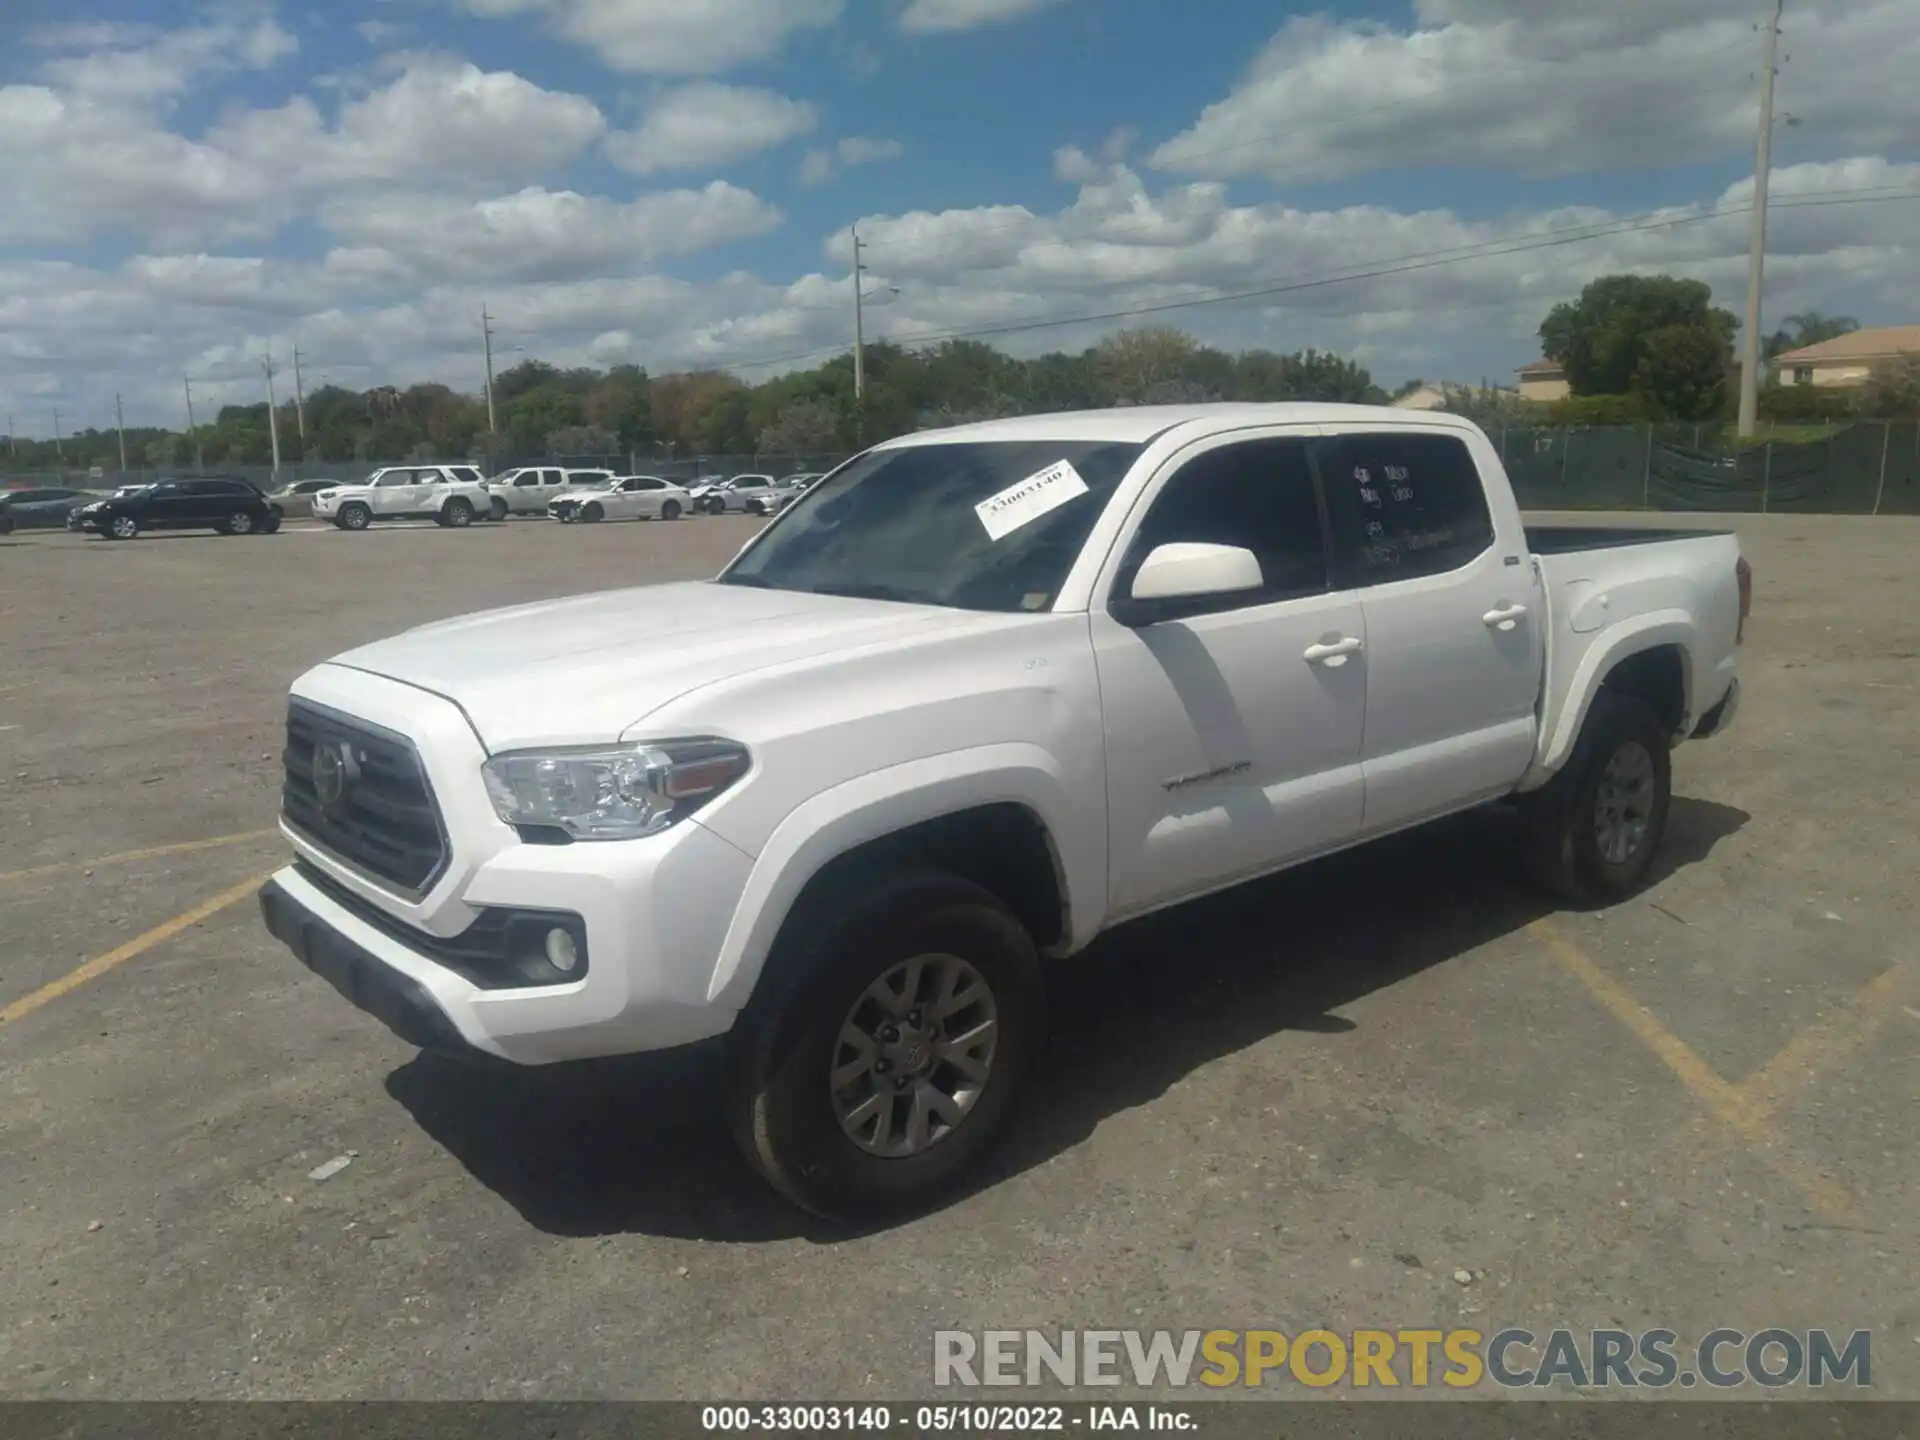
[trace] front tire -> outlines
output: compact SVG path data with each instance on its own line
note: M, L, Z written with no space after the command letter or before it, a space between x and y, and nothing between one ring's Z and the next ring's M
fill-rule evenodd
M604 519L605 512L601 505L594 503L585 506L580 513L580 519L586 523L598 523Z
M503 522L508 518L509 512L508 502L504 499L496 496L491 499L489 510L490 518L497 522Z
M998 897L951 874L910 870L815 906L789 924L734 1035L728 1103L731 1128L748 1159L777 1190L801 1208L835 1221L860 1222L923 1209L966 1184L1002 1131L1045 1034L1045 999L1037 953L1030 935Z
M247 511L240 510L230 513L220 528L223 533L234 536L242 536L252 533L255 527L253 516Z
M368 506L360 502L349 502L341 507L335 522L340 529L351 531L365 531L371 523L371 512Z
M1643 886L1665 831L1671 800L1671 757L1668 731L1650 705L1636 697L1603 690L1598 695L1565 767L1548 785L1522 799L1526 866L1538 884L1579 904L1611 903L1629 897Z
M129 515L121 515L113 518L103 527L102 532L107 538L115 540L131 540L140 533L140 525L136 518Z

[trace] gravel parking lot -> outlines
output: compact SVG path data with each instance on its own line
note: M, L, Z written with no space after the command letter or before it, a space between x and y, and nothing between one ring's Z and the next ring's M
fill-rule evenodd
M1914 796L1920 795L1920 677L1911 591L1920 520L1738 516L1757 579L1742 715L1728 737L1679 752L1672 829L1657 886L1601 913L1558 913L1516 881L1505 817L1480 814L1140 923L1057 970L1054 1049L991 1183L942 1213L874 1235L819 1231L769 1196L709 1116L706 1077L641 1070L587 1088L476 1074L413 1053L300 968L262 929L251 891L284 853L273 831L285 686L314 661L413 624L490 605L712 573L754 532L745 518L570 528L539 521L349 534L294 523L276 537L152 536L126 545L49 533L0 540L0 1216L0 1395L127 1398L902 1398L929 1394L935 1328L1473 1328L1872 1329L1875 1393L1920 1399L1919 973Z

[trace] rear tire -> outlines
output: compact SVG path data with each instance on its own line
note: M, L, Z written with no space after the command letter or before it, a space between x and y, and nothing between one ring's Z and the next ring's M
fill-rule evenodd
M338 528L349 531L364 531L369 527L371 520L371 512L368 506L361 502L349 502L341 507L335 521Z
M814 904L789 921L733 1037L727 1102L731 1128L748 1159L777 1190L801 1208L836 1221L861 1222L923 1209L968 1183L1003 1129L1045 1035L1045 999L1038 956L1030 936L999 898L957 876L909 870ZM939 1013L942 994L974 1001ZM853 1047L844 1037L857 1029L866 1048ZM897 1004L874 999L883 983Z
M444 527L455 528L465 528L471 525L475 517L475 510L471 502L462 497L456 497L446 502L438 516L439 521Z
M681 517L682 509L679 503L673 500L668 500L662 505L661 518L667 521L676 521Z
M1640 890L1661 844L1671 805L1670 737L1655 711L1643 700L1603 689L1597 696L1566 765L1545 788L1522 797L1526 868L1537 883L1558 895L1582 904L1612 903Z

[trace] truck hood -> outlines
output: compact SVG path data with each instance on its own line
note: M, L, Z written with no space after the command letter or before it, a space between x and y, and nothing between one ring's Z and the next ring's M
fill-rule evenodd
M778 664L826 656L997 619L969 612L696 582L634 588L512 607L429 624L337 656L328 663L385 677L437 694L460 707L488 750L610 742L660 707L696 689Z

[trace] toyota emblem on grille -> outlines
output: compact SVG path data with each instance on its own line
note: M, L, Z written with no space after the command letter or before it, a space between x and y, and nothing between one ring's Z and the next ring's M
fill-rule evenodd
M352 786L359 779L359 766L349 741L323 740L315 744L312 765L312 778L316 798L324 811L332 813L342 806Z

